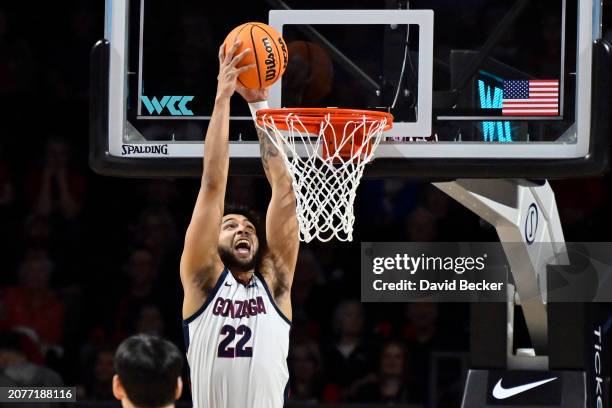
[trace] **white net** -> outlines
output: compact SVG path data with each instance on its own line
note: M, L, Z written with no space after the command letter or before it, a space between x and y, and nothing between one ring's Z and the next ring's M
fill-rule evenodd
M315 238L325 242L335 238L341 241L351 241L355 216L353 207L357 190L366 164L371 161L387 124L386 118L370 118L365 115L348 118L340 124L332 125L333 115L329 113L320 116L320 124L313 125L313 116L301 119L298 114L288 113L280 121L279 117L266 114L261 115L261 123L257 126L263 130L281 154L291 176L296 199L297 214L301 240L308 243Z

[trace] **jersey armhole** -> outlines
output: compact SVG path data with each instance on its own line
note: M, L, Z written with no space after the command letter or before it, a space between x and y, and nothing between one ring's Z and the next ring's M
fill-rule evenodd
M199 309L189 317L183 320L183 324L187 325L193 321L204 312L207 307L213 300L225 279L228 273L227 267L225 267L222 273L219 277L215 285L208 295L205 301Z
M278 307L275 300L272 295L268 286L262 274L258 272L257 271L256 275L262 283L263 286L266 292L271 303L276 311L279 315L290 327L292 324L291 320L287 318L287 317Z

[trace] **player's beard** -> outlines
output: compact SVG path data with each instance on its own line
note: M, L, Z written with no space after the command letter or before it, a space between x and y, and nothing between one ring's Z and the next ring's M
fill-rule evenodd
M219 247L219 255L224 265L230 270L236 272L247 272L254 269L257 263L257 251L249 260L242 260L237 258L233 253L231 248Z

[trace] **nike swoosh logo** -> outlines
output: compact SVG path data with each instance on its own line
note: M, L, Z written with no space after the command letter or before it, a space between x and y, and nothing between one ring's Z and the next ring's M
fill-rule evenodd
M225 283L225 286L230 286L231 288L232 285L228 283Z
M502 379L500 379L494 388L492 393L493 397L500 400L509 398L542 385L548 383L558 378L556 377L548 379L539 381L523 385L510 388L504 388L501 383L502 383Z

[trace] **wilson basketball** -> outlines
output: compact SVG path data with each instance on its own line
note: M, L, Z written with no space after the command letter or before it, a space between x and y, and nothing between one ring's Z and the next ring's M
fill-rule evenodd
M243 73L239 76L238 81L244 86L248 88L255 89L267 88L278 80L284 72L287 66L288 60L288 54L287 47L281 35L273 28L266 24L255 22L250 22L241 25L235 28L229 33L224 42L224 47L225 51L229 50L236 40L240 39L242 42L236 53L237 54L246 48L250 48L251 52L242 59L238 66L240 67L250 64L255 64L255 67Z

